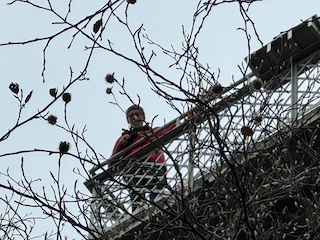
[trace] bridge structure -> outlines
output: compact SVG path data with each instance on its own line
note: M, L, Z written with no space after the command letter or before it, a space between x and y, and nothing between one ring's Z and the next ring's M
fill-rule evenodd
M197 104L192 108L157 130L91 169L91 178L84 183L92 194L89 210L91 217L91 228L98 233L91 238L110 239L125 239L127 233L137 231L150 217L159 213L159 209L164 210L176 201L174 193L180 196L187 196L201 187L203 181L211 182L215 180L214 168L229 168L223 163L224 159L239 158L240 162L246 159L244 149L251 149L255 146L266 147L258 143L276 133L281 129L292 129L315 118L319 118L318 108L320 101L320 19L315 15L297 26L282 33L269 43L246 58L248 65L252 71L239 80L201 100L203 104ZM151 185L155 179L159 182L165 179L166 185L158 190L156 185L152 188L136 188L128 184L133 178L138 179L145 185ZM160 149L167 160L163 163L156 163L147 161L151 154ZM157 197L151 201L148 196L152 192L157 192ZM108 161L119 160L117 164L108 168ZM131 150L143 146L137 151L128 155ZM158 172L165 166L165 175ZM154 171L139 171L142 169L157 169ZM137 193L135 197L131 197L133 192ZM132 209L133 202L137 207ZM136 173L131 169L137 169Z

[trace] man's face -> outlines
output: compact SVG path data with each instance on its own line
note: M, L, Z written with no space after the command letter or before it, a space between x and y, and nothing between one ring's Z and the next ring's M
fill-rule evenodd
M143 127L144 120L142 115L140 111L138 109L134 109L129 112L128 112L127 116L127 120L128 122L131 126L131 127L135 128L139 128Z

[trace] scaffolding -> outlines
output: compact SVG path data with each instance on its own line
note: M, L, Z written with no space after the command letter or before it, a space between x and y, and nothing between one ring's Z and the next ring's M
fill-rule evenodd
M206 107L197 106L140 140L91 169L92 176L85 184L92 194L90 209L92 228L107 239L116 239L135 229L152 215L156 215L159 209L166 209L175 199L172 193L177 192L182 196L186 196L199 188L199 180L213 181L214 177L211 173L213 169L224 166L221 162L221 152L244 159L243 150L259 144L259 140L268 138L280 129L289 129L307 122L314 117L319 117L317 108L320 102L320 21L316 15L297 26L283 33L266 45L246 58L252 72L225 88L207 102ZM148 161L150 157L156 151L162 152L167 160L163 163L157 163ZM212 133L217 130L219 135L226 139L224 146L220 144ZM122 160L108 169L108 161L117 159ZM141 149L129 155L130 151L143 145ZM160 188L157 183L166 182ZM140 183L146 187L135 187ZM244 136L245 127L249 132ZM130 185L134 180L136 184Z

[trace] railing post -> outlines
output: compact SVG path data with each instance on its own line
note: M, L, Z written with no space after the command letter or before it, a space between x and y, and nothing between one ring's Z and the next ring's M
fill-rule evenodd
M292 57L291 62L291 118L292 124L297 118L297 109L298 91L298 83L297 70L297 66Z
M95 216L95 214L97 209L97 205L96 200L97 202L97 195L96 190L94 187L92 190L92 197L93 199L90 205L91 210L90 215L90 219L89 228L93 230L96 229L97 226L100 226L97 223L97 216ZM89 239L94 238L96 237L91 234L89 234Z
M190 141L189 146L189 153L188 170L188 191L191 192L193 191L193 184L194 180L193 176L194 176L193 172L194 166L194 160L195 142L195 126L192 126L190 131L189 140Z

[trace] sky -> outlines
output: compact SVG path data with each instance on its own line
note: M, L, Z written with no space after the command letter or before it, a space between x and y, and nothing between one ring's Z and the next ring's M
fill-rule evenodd
M92 45L89 40L80 35L76 36L69 49L74 31L67 32L50 41L45 53L45 84L42 76L45 41L21 45L1 46L3 43L25 41L36 38L48 36L64 28L61 24L51 24L60 20L50 12L38 9L21 2L7 5L8 1L0 1L0 93L0 136L15 125L18 114L18 102L8 87L11 82L18 83L25 96L32 90L32 97L23 110L21 116L21 121L25 120L47 105L52 99L48 92L50 88L56 88L60 91L67 85L71 76L70 69L76 77L84 67L89 53L85 48ZM67 106L68 122L81 132L83 128L87 129L85 135L86 139L97 152L106 158L110 156L115 142L124 128L128 126L123 111L111 102L115 102L113 96L105 94L106 88L112 86L104 81L105 74L114 72L117 80L125 79L125 89L136 103L139 99L146 113L147 121L151 121L155 116L154 124L158 126L177 117L177 112L151 90L147 79L137 66L103 50L95 49L87 73L88 81L78 82L69 89L73 100ZM199 59L203 65L209 64L213 72L220 73L218 81L225 87L233 80L238 80L242 75L238 66L245 63L244 58L249 54L246 36L240 28L244 28L244 23L239 12L239 5L235 3L227 3L215 7L206 21L197 42L199 49ZM143 31L153 40L166 48L173 46L180 51L183 39L182 26L189 33L196 4L195 0L165 0L161 1L149 0L138 0L136 4L129 6L128 16L130 25L135 30L143 23ZM251 52L259 49L281 33L297 25L315 14L320 15L320 6L318 0L263 0L250 5L248 13L253 22L262 43L257 39L251 27L249 27ZM0 154L33 149L58 150L59 141L73 142L68 133L39 119L32 121L13 132L8 139L0 143ZM57 172L57 156L40 153L30 153L1 158L0 173L0 182L5 183L8 179L2 174L8 171L16 180L21 178L21 159L23 155L26 175L31 179L42 179L34 185L41 190L41 186L49 187L52 183L50 172ZM112 43L114 48L131 57L137 58L132 42L125 28L114 19L110 19L101 42L105 44L108 38ZM182 74L173 67L169 68L173 61L164 55L159 47L147 45L147 52L152 47L156 54L154 68L176 83ZM62 180L66 186L72 189L76 179L81 191L88 193L82 184L85 179L74 173L73 169L80 166L75 158L62 157ZM89 3L83 0L72 1L72 10L68 19L74 23L98 10L106 1L95 0ZM59 98L46 113L57 115L59 124L64 125L63 112L65 103ZM121 87L113 85L114 96L122 109L129 107L130 103L127 97L119 93ZM53 8L63 16L67 10L67 3L52 1ZM92 25L100 16L90 22L85 32L92 34ZM117 12L123 17L124 7L120 7ZM75 148L71 145L71 152L75 152ZM83 153L85 148L81 145Z

